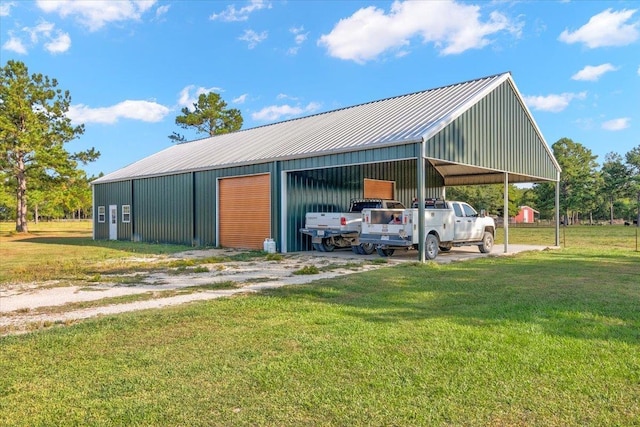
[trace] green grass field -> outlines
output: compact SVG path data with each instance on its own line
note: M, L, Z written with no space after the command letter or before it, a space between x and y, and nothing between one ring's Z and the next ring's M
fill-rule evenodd
M227 426L231 425L566 426L640 426L640 253L635 251L636 228L628 227L582 227L566 227L562 249L442 265L413 263L246 296L94 319L69 326L0 338L0 426L72 425ZM177 252L185 247L90 241L86 225L55 230L43 229L26 238L1 231L0 246L5 281L14 279L19 269L32 269L31 256L47 261L36 276L49 276L72 271L53 267L64 258L84 268L107 259L120 259L132 254ZM510 242L553 245L553 229L510 229Z

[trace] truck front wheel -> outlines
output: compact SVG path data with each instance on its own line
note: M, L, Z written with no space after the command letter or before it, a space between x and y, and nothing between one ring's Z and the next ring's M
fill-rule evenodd
M485 232L481 243L479 246L479 249L481 253L490 253L492 249L494 243L494 239L492 233L488 232Z
M439 247L438 237L432 234L430 234L426 237L425 246L425 257L430 260L436 259L438 253Z

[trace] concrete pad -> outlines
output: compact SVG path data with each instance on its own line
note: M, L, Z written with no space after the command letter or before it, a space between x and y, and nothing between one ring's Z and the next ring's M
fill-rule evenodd
M549 249L559 249L554 246L509 244L507 253L504 250L504 245L495 245L490 254L484 254L480 252L477 246L470 246L456 247L452 248L450 252L440 252L434 261L440 263L447 263L455 261L461 261L479 258L489 256L500 256L511 255L523 252L532 251L539 251ZM316 251L298 252L296 254L306 254L311 253L317 257L322 257L360 260L382 258L375 252L370 255L361 255L353 253L350 249L342 249L331 252L320 252ZM390 263L397 262L418 262L418 250L407 250L399 249L390 257L385 257Z

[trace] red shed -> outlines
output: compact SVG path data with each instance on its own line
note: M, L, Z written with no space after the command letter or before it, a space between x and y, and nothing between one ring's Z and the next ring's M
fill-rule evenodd
M535 222L535 215L540 213L531 207L527 206L521 206L519 212L514 218L514 223L531 223Z

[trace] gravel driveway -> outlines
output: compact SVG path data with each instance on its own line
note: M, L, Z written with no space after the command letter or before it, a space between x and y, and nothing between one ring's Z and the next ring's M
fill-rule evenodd
M281 260L268 261L263 258L247 261L233 261L209 264L198 264L202 271L185 269L178 274L170 272L146 272L117 276L129 280L113 281L114 275L108 276L109 280L72 285L55 282L35 283L22 283L4 286L0 291L0 335L18 334L58 324L68 324L91 317L163 307L230 296L241 293L249 293L290 285L305 284L319 279L330 278L385 267L399 263L416 261L417 252L397 253L380 264L378 255L360 256L347 251L328 253L308 252L283 255ZM222 257L238 254L239 251L212 249L182 252L169 256L148 257L143 259L131 257L130 261L151 264L159 261ZM476 248L467 247L440 254L436 261L443 263L483 257ZM545 246L534 246L510 245L509 254L530 250L544 250ZM295 275L295 271L314 265L321 271L316 274ZM132 302L116 302L112 298L139 295L143 298ZM505 255L501 247L495 247L491 256Z
M248 293L290 285L303 284L316 280L376 269L390 264L373 263L365 258L314 256L312 252L283 255L281 260L268 261L263 259L205 264L197 264L201 271L186 269L180 272L157 272L105 276L108 280L72 285L52 281L41 283L24 283L5 285L0 291L0 335L17 334L57 324L66 324L92 317L176 305L194 301L214 299L241 293ZM183 252L167 257L151 257L142 259L146 263L152 264L160 260L221 257L239 253L234 251L214 249ZM114 303L111 298L142 294L144 299L131 302ZM293 274L306 266L315 266L321 271L316 274ZM114 276L122 279L129 275L129 280L114 281ZM140 262L140 259L130 258L131 262Z

